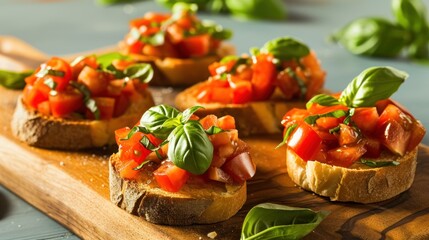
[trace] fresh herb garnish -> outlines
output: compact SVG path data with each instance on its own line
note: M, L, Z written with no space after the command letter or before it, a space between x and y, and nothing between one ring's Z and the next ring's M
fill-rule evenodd
M95 119L100 119L100 111L94 99L91 98L91 93L89 89L83 84L75 81L70 81L69 84L82 93L83 97L83 100L86 107L94 116Z
M308 55L311 52L307 45L295 39L288 37L281 37L269 41L260 49L260 53L271 53L274 57L283 61L294 59L298 59Z
M116 60L132 60L131 57L124 55L118 52L112 52L108 53L97 56L96 60L99 65L99 69L103 71L109 71L108 67L111 66L113 61Z
M316 212L307 208L300 208L270 203L264 203L257 205L250 210L246 216L242 228L240 240L272 239L299 239L305 236L315 229L331 212L323 211Z
M329 117L340 118L348 115L349 113L349 111L341 110L337 110L323 114L319 114L307 116L304 120L306 123L311 124L309 125L315 124L317 119L325 117Z
M299 125L295 123L288 127L283 137L283 141L278 145L277 145L275 149L279 148L284 145L288 143L287 142L289 138L292 133L298 126Z
M4 70L0 70L0 85L7 88L12 89L21 89L25 87L25 78L29 76L34 72L32 71L16 72Z
M365 159L361 158L360 161L360 163L364 164L370 167L375 168L387 166L396 166L400 164L400 162L396 161L374 161L369 159Z
M48 67L44 67L46 68L43 68L34 75L37 77L42 78L48 75L53 76L60 77L64 77L65 73L63 71L57 70L52 69Z

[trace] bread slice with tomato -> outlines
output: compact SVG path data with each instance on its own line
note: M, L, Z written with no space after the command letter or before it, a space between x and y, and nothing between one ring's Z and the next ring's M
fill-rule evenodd
M235 215L247 200L246 181L254 175L256 170L246 143L239 139L234 120L231 116L218 117L210 115L200 119L193 114L199 107L194 107L181 112L174 108L166 105L159 105L148 110L142 117L140 123L132 128L123 128L116 131L116 139L119 146L119 151L110 157L109 168L110 199L113 203L130 213L141 217L152 223L171 225L205 224L223 221Z
M416 169L418 146L424 136L426 131L422 124L401 105L389 98L398 88L407 77L406 73L390 67L373 67L365 70L352 81L342 93L333 95L320 94L314 97L308 102L305 109L294 109L285 114L282 123L285 127L283 144L287 145L286 156L287 170L290 177L298 186L322 196L329 197L331 201L369 203L382 201L392 198L409 189L412 185Z
M176 106L182 110L194 105L200 105L205 107L195 114L202 116L209 114L228 114L234 116L238 123L237 128L242 136L258 134L270 134L281 133L280 121L285 112L294 107L304 107L305 99L309 99L316 94L322 92L326 73L321 67L315 53L304 44L299 41L289 37L281 37L269 41L260 49L251 49L251 55L233 56L228 56L219 61L214 63L209 66L211 77L206 81L186 89L177 95L175 102Z
M218 60L223 56L234 53L234 48L223 41L230 38L232 34L230 30L225 29L221 26L213 22L199 20L196 14L198 5L192 4L178 3L173 6L171 13L162 13L148 12L142 17L131 20L129 24L129 31L119 45L122 52L132 57L136 60L142 62L150 63L155 71L154 78L150 85L165 86L189 86L198 82L203 81L209 76L208 67L211 63Z
M70 63L58 57L54 57L42 64L30 76L25 79L26 84L21 95L18 100L11 124L13 134L22 141L32 146L51 149L74 150L101 147L105 145L114 144L114 130L121 127L136 123L144 111L154 105L151 93L147 90L147 82L151 79L153 72L150 65L137 63L118 53L111 53L96 57L95 55L79 57Z

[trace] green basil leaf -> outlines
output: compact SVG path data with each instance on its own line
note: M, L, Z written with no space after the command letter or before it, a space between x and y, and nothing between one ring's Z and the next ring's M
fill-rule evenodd
M361 55L381 57L393 57L398 56L411 40L411 36L409 32L401 26L380 18L362 18L354 20L332 35L331 40L339 43L350 52L357 55Z
M104 71L110 66L114 60L132 60L131 57L124 55L118 52L112 52L108 53L97 56L97 62L99 65L99 69L103 70Z
M83 94L84 102L85 105L88 110L93 114L95 119L100 119L100 111L94 99L91 98L91 93L89 89L83 84L75 81L70 81L69 84Z
M48 78L46 79L45 79L43 83L44 83L44 85L48 86L51 90L55 90L57 85L57 84L52 78Z
M200 109L204 109L204 107L200 106L194 106L192 107L187 109L183 111L181 119L181 123L183 124L187 122L194 113Z
M299 239L305 236L315 229L320 223L324 219L331 213L327 211L322 211L316 212L310 209L304 208L291 207L277 204L267 203L262 203L252 208L247 214L242 227L241 236L240 240L273 239Z
M415 33L417 33L427 26L426 19L426 8L421 0L392 0L391 4L392 6L393 13L395 17L398 24L407 29Z
M281 0L243 0L239 1L235 0L225 0L225 4L233 16L243 20L252 19L280 20L285 19L286 15L286 9Z
M239 57L235 55L230 55L223 57L220 61L220 63L225 64L223 63L227 63L233 60L237 60Z
M342 104L352 108L359 107L373 107L377 101L389 98L399 87L405 80L408 76L408 74L404 72L391 67L372 67L365 70L352 80L339 97L339 102Z
M35 75L35 76L41 78L47 76L47 75L60 77L64 77L65 73L63 71L51 69L52 68L41 68Z
M191 4L196 4L198 7L198 9L204 9L208 1L206 0L170 0L157 0L155 1L162 5L170 9L173 8L174 5L179 2L185 2Z
M276 58L283 60L298 59L307 55L310 53L310 49L303 43L295 39L288 37L280 37L267 42L260 50L260 53L271 53Z
M211 126L209 129L205 130L206 134L211 135L212 135L223 132L225 131L221 128L215 126Z
M340 103L337 99L330 95L324 94L320 94L312 97L306 104L306 108L308 109L314 104L312 103L316 103L323 106L330 106L339 105Z
M169 143L168 154L167 152L168 158L172 160L175 165L190 172L191 173L199 175L204 173L210 166L213 156L213 146L203 128L198 121L187 121L184 125L180 125L175 128L168 137Z
M408 57L412 58L413 59L428 59L429 57L429 27L425 27L427 28L422 29L419 33L415 35L414 39L410 44L408 48Z
M388 166L396 166L400 164L400 162L396 161L375 161L367 159L360 159L360 161L361 163L374 168Z
M25 78L33 74L33 71L16 72L4 70L0 70L0 85L6 88L13 89L21 89L25 87Z
M124 70L124 74L126 78L127 77L131 79L139 79L140 82L145 83L146 83L150 82L153 77L154 73L153 69L151 65L146 63L141 63L137 64L134 64L128 67Z
M157 137L161 139L166 139L171 132L175 127L175 125L164 125L165 122L170 119L176 118L180 113L177 109L167 105L158 105L151 108L144 113L140 121L140 125L144 127L153 134Z
M165 31L160 31L152 35L148 36L141 37L140 40L145 43L154 46L160 46L164 44L165 40Z
M337 110L323 114L320 114L308 116L304 119L305 122L311 125L316 123L316 120L323 117L329 117L340 118L346 116L347 116L349 111L341 110Z
M227 29L226 29L222 26L212 21L207 20L203 20L200 26L200 28L196 35L207 33L212 37L219 40L226 40L231 38L233 34L231 30Z
M298 83L300 89L301 97L303 97L305 96L307 91L307 87L304 80L297 75L290 67L287 67L287 68L283 70L293 79Z
M295 123L288 127L283 137L283 141L278 145L277 145L275 149L277 149L286 144L287 144L287 142L289 138L292 133L298 126L299 125Z

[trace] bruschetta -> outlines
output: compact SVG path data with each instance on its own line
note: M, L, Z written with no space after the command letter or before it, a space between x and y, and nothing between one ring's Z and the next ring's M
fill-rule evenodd
M115 53L111 53L97 57L95 55L79 57L70 63L64 59L53 57L36 69L30 76L25 79L26 84L21 95L18 100L11 124L13 134L23 141L32 146L53 149L73 150L94 148L115 143L114 130L137 122L144 111L154 105L151 93L147 90L147 84L153 76L153 70L149 64L136 63L125 56Z
M287 147L286 153L287 170L290 177L295 183L305 189L320 195L328 197L333 201L368 203L383 201L396 196L410 188L413 182L416 168L417 149L426 131L422 124L410 113L406 109L390 98L406 78L408 74L390 67L373 67L365 70L350 83L340 94L328 95L324 94L318 95L309 100L305 109L293 109L285 114L282 123L285 127L284 132L284 142Z
M119 151L111 156L109 164L110 192L110 198L113 203L131 213L139 216L152 223L171 225L205 224L223 221L235 215L246 201L246 181L255 174L256 169L249 152L249 148L247 144L238 138L238 132L235 128L235 120L230 116L225 116L218 118L212 114L200 119L193 114L199 107L194 107L181 112L174 108L166 105L161 105L150 108L142 117L140 123L132 128L122 128L115 131Z
M209 21L202 21L196 17L197 5L193 4L176 3L172 9L172 13L160 13L148 12L142 17L131 20L129 24L130 29L123 41L120 42L119 47L123 53L131 56L138 61L151 63L155 71L155 75L151 85L166 86L189 86L198 82L206 80L209 75L208 69L208 65L226 55L234 53L234 48L222 41L229 39L232 34L230 30L225 29L219 25Z
M261 49L251 49L250 55L224 57L221 61L213 63L209 67L211 75L207 81L195 85L178 94L175 101L176 106L182 110L194 105L200 105L205 107L196 113L202 116L209 114L228 114L234 116L237 121L237 128L242 136L246 136L254 134L281 133L280 121L285 112L294 107L304 107L305 99L309 99L316 94L321 92L325 81L325 72L322 68L314 52L301 42L289 37L281 37L267 42Z

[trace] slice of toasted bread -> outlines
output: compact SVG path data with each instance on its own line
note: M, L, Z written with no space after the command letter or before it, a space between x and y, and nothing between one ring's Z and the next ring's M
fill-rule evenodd
M195 114L201 117L211 114L218 115L216 116L230 115L234 117L236 121L236 127L241 136L246 136L260 134L272 134L281 133L282 129L281 122L284 113L295 107L300 108L305 108L305 102L296 100L292 101L287 101L281 97L281 93L275 92L270 100L264 101L252 102L244 104L232 104L210 103L199 103L195 97L203 83L199 83L186 89L178 94L175 100L175 104L178 109L182 111L190 107L198 105L205 108L198 110Z
M223 43L218 50L216 55L211 55L203 57L181 59L183 58L163 58L163 59L151 56L132 54L128 54L135 60L141 62L150 63L155 71L154 78L151 80L150 85L155 86L160 86L183 87L192 85L205 80L209 77L209 73L208 66L212 63L219 60L223 57L229 55L234 54L235 50L233 46L229 44Z
M246 183L240 184L226 184L218 182L187 182L179 192L167 192L158 187L152 178L149 173L141 173L139 180L125 180L120 177L119 173L115 167L115 162L119 160L119 154L113 154L110 159L109 164L109 176L110 198L113 203L130 213L145 218L147 221L159 224L172 225L206 224L218 222L228 219L237 213L246 201Z
M393 161L398 161L400 165L394 166L388 166L372 168L360 163L355 163L349 168L334 166L316 161L305 161L288 148L286 154L287 170L290 177L296 184L305 189L313 192L319 195L328 197L333 201L367 203L377 202L389 199L405 191L411 187L415 176L417 153L417 148L407 153L402 157L391 154L386 154L376 160Z
M138 122L143 112L150 108L154 103L151 93L146 90L143 92L139 93L140 97L136 97L124 114L118 117L107 120L74 120L57 118L40 114L35 110L30 108L23 103L22 98L18 98L17 105L11 123L13 134L22 141L32 146L51 149L74 150L94 148L115 143L114 131L122 127L131 126Z

